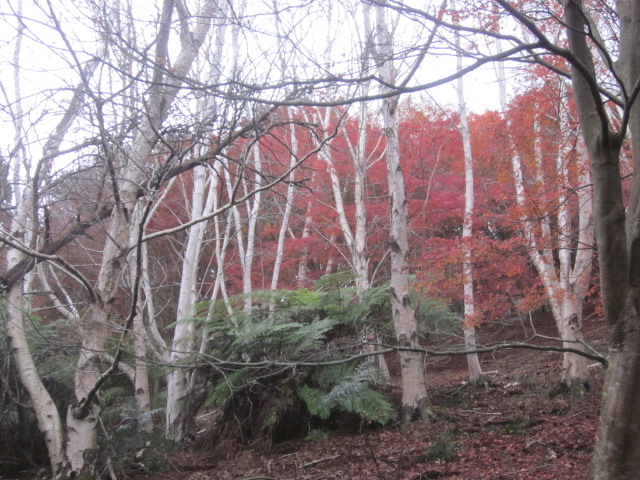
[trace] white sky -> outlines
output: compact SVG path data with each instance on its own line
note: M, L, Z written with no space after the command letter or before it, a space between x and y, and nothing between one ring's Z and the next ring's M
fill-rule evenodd
M292 74L300 78L317 75L326 66L334 75L349 74L357 70L363 33L361 3L356 0L346 0L340 3L309 2L305 8L284 8L286 2L279 0L282 6L280 31L288 32L290 51L284 60ZM69 53L61 37L40 9L46 9L46 2L40 2L40 8L30 1L24 1L24 13L27 29L23 40L21 58L21 82L26 134L37 155L54 122L55 112L61 111L70 97L68 90L78 82L78 74L70 67L76 60ZM240 64L249 80L270 82L281 78L275 22L269 13L273 11L273 0L257 1L249 0L247 15L242 17L242 24L253 28L240 34ZM0 150L4 155L14 145L13 128L8 110L14 97L13 62L17 23L14 14L19 0L8 0L0 9L0 79L3 89L0 99ZM82 51L92 54L99 51L100 38L95 34L92 13L81 1L53 0L64 31L76 52L78 61L83 62L88 58ZM470 109L477 112L498 108L498 96L494 68L487 66L465 79L465 94ZM132 7L137 20L136 31L138 46L152 45L154 22L158 14L160 2L144 1ZM455 58L426 58L423 67L416 73L421 84L455 71ZM445 106L456 108L457 101L453 86L446 85L418 94L430 97ZM425 33L417 30L418 25L403 19L397 24L396 37L399 45L424 37ZM226 56L227 74L233 61L230 48L233 26L226 29ZM400 76L410 68L410 62L396 62ZM191 14L198 10L192 3L201 0L187 1ZM234 12L239 15L243 8L238 0ZM287 0L292 5L301 5L299 1ZM375 10L371 9L371 18L375 23ZM97 80L105 83L108 78L103 76ZM59 88L67 88L66 92L55 92ZM112 55L108 60L117 61ZM106 4L113 6L115 1Z

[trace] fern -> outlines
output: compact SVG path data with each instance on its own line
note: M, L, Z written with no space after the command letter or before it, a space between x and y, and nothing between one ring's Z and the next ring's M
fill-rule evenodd
M364 420L385 424L395 417L395 411L392 405L381 394L370 388L370 383L376 380L380 374L372 363L366 362L355 367L351 374L344 375L348 368L332 369L322 369L320 374L316 376L320 385L326 386L335 380L335 385L328 391L318 388L304 386L299 389L298 394L305 403L310 413L322 419L328 419L334 409L357 414Z
M357 300L352 273L343 273L324 277L313 291L305 290L258 291L251 294L254 307L250 315L240 310L231 316L217 303L206 310L211 314L207 322L202 322L210 336L212 348L209 353L213 356L237 362L244 361L279 360L293 363L307 361L311 358L318 360L338 359L328 347L333 338L356 337L358 324L385 321L389 318L389 289L381 286L366 293L363 303ZM207 407L222 408L224 417L232 421L241 422L243 432L253 435L282 431L283 419L293 410L300 416L309 414L321 420L327 420L334 412L350 412L364 421L385 424L395 417L394 408L384 396L370 386L379 380L379 373L371 362L362 362L329 367L298 367L294 369L268 365L260 368L234 366L234 371L220 367L215 370L213 386L205 403ZM231 301L239 304L243 297L239 296ZM273 300L275 308L272 312L268 307Z
M316 281L314 286L316 291L333 292L345 287L352 286L355 280L355 275L350 269L332 274L325 275Z
M318 417L324 420L328 419L331 413L333 406L327 401L325 392L321 390L304 385L298 389L298 395L304 402L310 414Z
M357 303L351 308L350 313L353 323L357 325L369 325L372 323L386 323L391 317L391 312L389 288L385 285L383 286L372 288L366 291L363 296L362 301Z
M210 392L204 404L206 407L221 406L236 393L248 384L247 380L251 378L252 371L248 369L243 369L224 376Z

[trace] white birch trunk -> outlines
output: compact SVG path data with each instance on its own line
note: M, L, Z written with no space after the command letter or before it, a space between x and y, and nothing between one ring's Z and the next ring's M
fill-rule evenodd
M148 321L146 328L149 339L154 346L153 352L156 358L160 361L166 363L170 362L169 349L158 328L156 320L156 315L155 304L153 300L153 292L151 288L151 281L149 277L149 265L148 244L144 243L141 249L143 266L141 284L146 299L145 306L146 314Z
M36 268L38 279L44 291L46 291L50 301L60 315L69 320L78 318L79 316L76 306L68 291L60 281L51 264L39 263ZM54 292L48 278L50 274L56 286L59 289L64 300L63 304Z
M336 212L344 241L350 253L350 263L355 277L358 296L362 299L364 292L370 288L368 268L369 260L366 251L366 209L364 201L364 186L366 175L366 154L351 148L349 152L354 166L355 176L354 195L355 209L355 233L352 228L348 217L346 213L339 176L335 167L331 147L320 150L319 156L325 163L330 177ZM322 125L323 132L327 132L331 127L330 123L331 109L326 109L324 117L316 114L316 121ZM360 130L358 147L364 147L367 135L361 130L366 127L361 125ZM361 144L360 139L364 135Z
M152 421L146 413L150 412L151 402L148 369L146 337L146 330L144 322L144 301L140 293L137 305L137 311L133 321L132 331L133 335L133 346L135 357L135 374L134 393L137 409L137 415L140 420L139 429L148 433L152 431L153 427Z
M146 332L144 321L145 302L143 296L142 277L137 270L140 262L140 269L144 268L144 261L138 262L137 254L144 255L142 250L134 249L128 259L132 290L138 288L135 315L132 324L132 339L135 362L133 378L134 386L134 394L137 410L137 417L140 421L139 425L140 431L151 432L153 425L149 416L144 414L149 412L151 403L149 385L148 368L147 363ZM134 222L139 223L143 212L140 204L134 213ZM131 238L130 243L134 244L136 238ZM138 276L141 280L136 284ZM132 231L132 235L136 232Z
M294 180L295 182L295 171L291 171L290 182L287 187L287 191L285 201L285 208L281 223L277 244L276 255L273 270L271 284L271 290L275 292L277 290L279 277L284 254L284 246L286 234L288 228L293 202L295 191ZM290 167L292 170L297 162L298 142L295 125L294 123L290 123L289 127L290 137L290 147L291 151L290 156ZM272 313L275 309L275 297L272 295L269 305L269 311ZM292 110L290 107L287 109L289 118L292 119Z
M560 323L561 335L565 347L583 351L584 338L583 331L583 305L590 281L592 266L592 247L594 240L592 217L593 209L591 191L586 187L578 188L578 238L576 242L571 242L574 234L567 196L564 192L570 191L571 185L566 162L569 152L561 148L557 157L557 172L562 181L562 192L559 199L558 221L559 275L560 286L565 294L562 303ZM563 356L563 374L562 383L570 389L582 388L589 380L587 358L567 351ZM583 144L578 138L578 148L577 157L580 185L585 186L591 183L588 165L588 157ZM569 125L564 125L567 119L563 116L561 123L562 129L568 129ZM568 145L571 138L567 136L564 143Z
M309 257L310 253L309 249L306 245L300 252L300 259L298 265L298 270L296 282L298 288L303 288L306 286L308 278L308 271ZM311 228L313 220L311 212L313 207L311 201L307 205L307 211L301 236L300 239L306 239L310 237L311 233Z
M593 238L594 234L591 219L593 209L590 193L587 189L579 189L579 201L578 250L575 256L571 254L573 230L566 196L562 193L558 199L559 265L557 271L551 248L552 243L548 212L543 212L540 226L542 247L538 248L538 243L533 222L525 217L521 218L523 233L528 244L528 254L538 274L545 291L558 331L565 347L583 351L582 316L582 308L590 279ZM563 371L561 385L571 390L583 388L589 377L585 358L570 352L563 352ZM521 208L527 203L520 158L517 152L513 152L512 165L516 195L516 202ZM536 130L535 151L537 182L544 182L542 175L542 155L539 144L539 129L537 119L533 128ZM562 150L558 153L556 169L565 187L569 185L568 173L565 164L568 152ZM581 183L585 185L589 184L586 154L583 147L579 147L578 153L581 175ZM506 110L506 93L504 67L499 63L498 72L502 110ZM560 126L563 131L570 131L566 117L561 117ZM565 137L562 142L567 145L571 144L570 137ZM565 111L563 104L560 111Z
M207 314L206 323L210 322L212 318L216 301L220 293L225 303L230 319L234 313L226 294L225 277L224 271L226 254L227 248L229 244L231 233L231 222L226 220L225 224L224 235L222 233L221 224L224 220L224 216L220 215L213 219L213 224L215 239L215 244L214 251L216 263L214 285L210 297L210 305ZM211 181L209 189L209 198L213 200L212 207L212 211L218 210L218 191L217 193L219 173L217 172L211 175ZM199 349L200 353L206 353L210 342L209 333L205 327L203 333L202 340Z
M335 263L335 256L331 256L330 255L325 266L325 275L327 275L332 274L334 269ZM330 237L328 242L329 246L328 248L332 248L335 243L336 239L336 234L332 233Z
M24 320L23 311L26 306L23 296L24 281L15 283L8 291L5 300L5 331L9 348L14 358L20 381L29 395L35 413L39 428L44 437L52 472L54 477L63 469L65 462L64 432L60 415L52 398L43 384L38 372L28 344L26 334L27 326ZM31 188L27 187L24 192L24 196L18 205L18 213L12 221L11 232L14 238L21 240L28 238L27 230L31 222L28 218L27 212L32 211ZM7 253L7 268L11 268L23 259L24 255L16 249L10 248ZM19 190L15 195L21 195Z
M390 252L391 266L391 276L390 289L393 320L398 344L403 347L415 347L419 345L417 323L414 309L411 305L409 279L409 264L408 260L409 250L407 229L408 225L408 207L403 176L401 168L398 138L398 126L396 112L399 97L395 96L383 100L382 111L386 141L386 157L389 194L391 198ZM402 419L405 424L418 416L428 421L427 389L424 364L422 354L416 352L402 351L400 357L402 380ZM381 80L390 85L394 84L395 76L392 54L392 42L385 18L386 9L380 5L377 9L377 47L379 51L378 67Z
M200 255L206 222L200 222L195 224L188 229L187 245L184 253L176 319L170 356L171 364L177 364L196 352L195 323L193 319L197 298L198 262ZM178 367L170 371L167 377L166 425L167 437L177 442L183 441L189 419L185 417L185 409L190 390L190 370ZM193 170L193 192L191 206L191 221L196 220L210 213L205 210L213 205L205 205L206 179L206 167L200 166Z
M252 299L251 295L253 291L252 277L253 263L255 248L256 235L255 235L258 217L261 206L261 192L259 191L253 196L252 201L246 203L247 211L247 231L246 246L242 272L243 282L243 293L245 296L245 313L251 313L252 307ZM259 144L257 138L252 148L252 154L254 162L253 168L255 169L255 186L259 185L261 181L260 175L262 168L261 154L259 150Z
M216 8L215 1L209 0L198 13L195 27L191 35L182 37L182 48L173 66L174 77L164 78L158 73L158 83L154 84L147 103L147 115L142 117L139 129L136 134L122 173L123 180L119 186L119 203L114 205L96 288L97 298L91 304L86 316L80 323L78 329L82 339L82 347L75 374L75 404L70 406L67 416L68 439L67 453L70 464L70 474L78 475L81 471L92 476L92 462L95 457L96 438L99 410L98 404L94 400L96 382L101 377L100 357L93 352L104 352L110 332L108 319L117 294L126 261L125 255L129 247L130 232L132 228L131 219L134 207L138 200L138 190L146 176L145 166L158 139L158 134L181 84L181 80L189 71L198 51L208 32L211 18ZM164 12L159 36L169 36L172 4ZM160 38L157 44L162 45L167 38Z
M43 155L37 168L38 180L31 178L31 162L24 156L24 148L20 147L23 133L23 119L20 72L19 71L23 25L19 26L14 53L14 84L16 111L14 121L16 145L12 167L14 176L13 197L16 203L16 209L11 224L10 234L18 242L29 247L36 242L37 218L32 217L37 208L36 201L36 192L48 179L52 164L51 160L59 153L60 147L78 114L86 93L86 85L81 82L76 88L64 114L49 136L43 150ZM57 477L65 469L67 462L67 453L64 443L64 434L61 417L49 393L44 386L39 376L27 341L23 310L26 306L24 302L24 288L34 276L30 272L22 281L17 282L8 289L5 300L6 334L20 379L31 400L40 430L43 434L51 466L53 476ZM7 248L7 268L10 269L26 257L18 249ZM91 78L98 62L93 60L85 66L85 78ZM18 2L17 17L22 18L22 3Z
M464 256L462 267L463 273L464 317L462 325L466 350L476 350L476 335L475 326L476 320L473 279L473 262L472 250L469 242L473 235L474 195L474 173L470 131L464 91L464 81L461 75L457 80L457 94L459 107L460 125L460 133L462 137L463 144L465 175L465 204L462 234L462 244ZM470 382L477 383L482 381L483 377L478 355L474 353L466 356L468 365ZM462 57L457 55L457 72L462 71ZM460 35L456 34L455 40L456 48L460 49ZM456 10L456 1L451 2L452 9Z

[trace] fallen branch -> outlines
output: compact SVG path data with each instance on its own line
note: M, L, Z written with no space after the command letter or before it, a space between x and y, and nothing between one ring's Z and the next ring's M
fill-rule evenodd
M454 356L467 355L475 353L493 353L500 350L517 349L524 349L557 352L561 353L568 352L573 353L598 362L607 368L608 364L607 358L601 355L573 348L551 345L537 345L528 343L540 336L535 335L523 342L501 343L494 345L467 350L463 348L452 350L436 350L423 347L410 347L396 346L378 343L364 343L359 346L368 346L382 347L379 350L352 355L338 360L320 361L293 361L279 360L255 362L238 362L228 361L206 354L198 355L205 361L205 365L170 365L174 368L186 368L190 369L200 366L214 366L218 368L265 368L276 367L293 368L306 367L335 366L366 358L399 351L416 352L429 356ZM561 343L562 339L552 339Z
M313 466L323 462L335 459L340 457L340 455L336 455L334 456L328 457L310 462L303 465L298 468L305 468Z

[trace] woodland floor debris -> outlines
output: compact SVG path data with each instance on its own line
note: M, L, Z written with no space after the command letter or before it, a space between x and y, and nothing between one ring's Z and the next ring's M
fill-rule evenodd
M394 428L331 433L329 438L319 441L291 441L265 448L257 446L246 448L229 460L211 462L208 452L185 449L171 453L169 471L137 477L146 480L174 479L179 480L335 480L342 479L422 480L431 479L472 480L479 479L502 480L576 480L584 478L592 450L598 419L603 372L601 368L592 368L592 387L581 396L559 396L552 399L548 394L558 378L560 355L526 351L509 351L494 357L486 356L482 359L485 371L494 371L490 388L462 386L466 375L466 363L462 357L433 366L429 373L430 394L438 420L431 424L415 423L406 429Z

